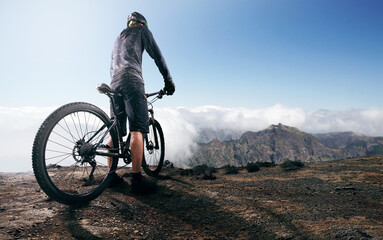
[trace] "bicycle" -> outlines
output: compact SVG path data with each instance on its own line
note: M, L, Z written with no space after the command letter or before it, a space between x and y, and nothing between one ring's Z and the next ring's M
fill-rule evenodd
M38 130L34 140L32 154L33 169L35 177L42 190L51 198L61 203L70 205L86 203L98 197L109 185L116 170L123 168L131 163L130 150L130 132L125 142L120 130L121 124L118 117L111 118L102 110L93 104L82 102L74 102L62 106L49 115ZM161 126L154 117L153 103L165 95L164 89L157 92L146 94L146 98L155 97L148 103L149 125L149 133L144 135L144 152L142 162L142 166L147 175L154 176L158 175L161 171L164 159L165 147L164 137ZM96 89L101 93L107 95L110 99L114 116L118 116L113 96L120 94L112 90L108 85L103 83ZM123 159L125 166L118 167L118 159ZM112 146L107 145L111 137Z

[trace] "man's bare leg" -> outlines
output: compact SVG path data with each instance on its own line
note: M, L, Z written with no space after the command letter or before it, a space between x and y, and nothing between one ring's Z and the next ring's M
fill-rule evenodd
M132 173L139 173L141 170L143 151L143 136L141 132L131 132L130 146L131 150L132 168ZM108 167L110 168L112 161L112 157L107 157L108 163ZM109 138L109 142L108 144L112 149L113 147L112 138Z
M133 131L135 132L131 132L130 146L131 150L132 168L132 173L137 173L141 172L142 159L143 153L143 136L141 132Z
M140 132L131 132L131 137L130 144L131 148L132 168L131 192L136 193L151 193L155 192L157 188L156 184L143 178L141 174L141 169L143 153L143 134Z

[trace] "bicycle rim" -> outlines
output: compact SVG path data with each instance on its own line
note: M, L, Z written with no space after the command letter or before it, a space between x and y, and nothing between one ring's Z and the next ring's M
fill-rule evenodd
M34 163L35 175L43 190L51 197L60 202L68 204L77 204L91 200L99 195L106 187L110 182L108 161L107 157L103 156L86 154L88 150L101 141L104 146L97 150L105 152L110 151L104 147L108 144L109 138L112 134L114 144L118 146L116 134L113 129L109 132L110 121L106 114L94 106L84 103L76 103L64 106L51 115L43 125L41 130L36 138L34 146L34 153L38 152L41 154L34 154ZM115 168L118 160L114 158L111 170ZM44 171L39 170L41 167Z
M145 172L149 175L158 175L161 170L163 165L165 149L165 145L163 133L160 124L156 121L150 123L149 128L149 132L146 136L148 140L144 140L143 168Z

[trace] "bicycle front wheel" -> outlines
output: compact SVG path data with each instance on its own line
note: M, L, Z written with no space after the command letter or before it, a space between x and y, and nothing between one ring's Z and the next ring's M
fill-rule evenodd
M142 167L147 175L151 176L157 176L160 172L162 168L164 160L165 148L164 136L160 125L155 119L154 122L150 119L149 128L149 133L144 135L143 146L144 144L143 152ZM127 143L130 144L131 135L130 132L127 139Z
M154 121L150 120L149 128L149 132L146 136L144 140L144 151L142 163L142 166L146 174L151 176L155 176L159 174L162 168L164 160L165 148L165 144L163 132L161 127L159 123L155 120Z
M33 146L32 157L34 174L42 190L53 199L64 204L83 204L99 196L109 184L113 175L109 174L117 168L118 157L114 157L109 164L107 157L98 155L96 152L100 153L115 152L118 150L107 147L110 137L114 146L118 147L118 138L116 128L110 128L112 123L109 118L102 110L91 104L78 102L65 105L53 112L45 121L41 126L35 138Z

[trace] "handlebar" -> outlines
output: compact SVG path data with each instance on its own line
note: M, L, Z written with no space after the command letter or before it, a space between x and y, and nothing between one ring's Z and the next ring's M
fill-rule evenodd
M163 89L160 90L160 91L152 93L149 93L145 94L146 98L150 98L149 97L157 95L156 97L159 99L161 99L165 93Z
M97 89L98 91L103 94L110 95L115 95L121 96L121 94L120 93L113 90L107 85L108 84L103 83L99 85L98 84ZM148 98L157 95L156 98L160 99L166 94L164 90L162 89L159 91L151 93L147 93L145 94L146 98Z
M122 96L119 92L115 91L108 86L107 84L103 83L101 85L97 86L97 90L101 93L106 95L110 98L112 102L113 108L114 110L114 101L113 96L117 95L118 96ZM154 98L147 102L150 107L153 103L159 99L160 99L166 94L163 88L161 90L156 92L150 93L146 93L145 96L147 98L154 96L155 96ZM152 111L154 110L149 110Z

